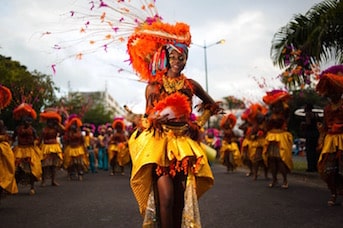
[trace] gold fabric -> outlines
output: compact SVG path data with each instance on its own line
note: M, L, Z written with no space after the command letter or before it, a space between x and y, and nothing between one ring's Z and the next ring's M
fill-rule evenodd
M293 169L292 150L293 142L293 137L291 133L287 131L279 130L272 130L267 133L266 138L265 137L266 143L264 148L263 157L266 165L267 163L267 151L268 143L271 142L278 142L280 146L280 154L281 160L285 163L287 167L291 170Z
M63 166L66 170L72 163L73 162L73 158L79 157L83 158L81 159L82 161L84 170L88 170L89 164L89 159L87 155L85 147L83 146L72 147L68 145L65 149L64 151L64 155Z
M118 145L114 144L110 144L108 147L108 151L109 161L111 161L115 155L116 157L117 155L117 161L119 165L119 166L123 166L129 163L130 161L130 155L128 147L123 143L119 143Z
M225 153L226 151L230 151L232 153L235 165L236 166L241 166L242 164L242 160L240 151L238 146L236 142L234 142L228 143L228 142L224 140L220 149L220 160L222 164L224 161Z
M175 159L180 161L189 156L197 158L202 157L199 170L195 175L197 199L213 185L214 181L213 175L204 151L199 143L185 136L177 136L171 131L161 133L161 135L155 134L151 131L143 131L137 136L138 130L132 134L129 140L129 148L132 161L132 171L130 183L140 209L140 213L144 216L146 209L148 200L152 185L152 172L156 171L152 169L155 163L159 166L166 167L170 165L171 160Z
M343 151L343 134L327 134L324 139L324 142L323 147L318 161L319 163L322 159L323 154L328 153L334 153L338 151L336 150L340 150Z
M196 183L194 175L190 171L190 173L187 178L186 187L184 195L184 199L185 205L183 210L182 221L181 227L184 228L190 228L188 227L197 228L201 228L200 213L198 202L196 195Z
M31 173L35 176L37 180L40 180L42 175L42 167L41 165L42 155L41 151L38 146L24 146L18 145L13 148L14 156L15 154L16 161L20 162L21 159L30 158L30 165Z
M43 156L43 160L44 160L46 156L52 153L56 153L58 155L59 159L63 160L63 156L62 149L59 143L54 143L56 144L43 144L41 145L41 149Z
M0 184L1 188L12 194L18 193L18 189L15 178L15 159L14 154L8 142L0 140Z

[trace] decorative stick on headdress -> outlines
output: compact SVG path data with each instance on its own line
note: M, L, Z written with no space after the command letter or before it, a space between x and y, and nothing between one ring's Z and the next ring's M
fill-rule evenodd
M75 58L82 59L84 55L98 51L109 52L111 47L118 47L123 44L126 44L130 62L133 68L138 74L141 80L146 81L160 80L160 76L165 72L167 64L168 49L173 48L177 50L182 51L187 55L187 49L191 43L190 27L186 24L178 22L173 25L163 22L161 17L158 13L155 4L155 0L142 0L128 1L122 0L118 1L102 0L89 1L88 11L71 10L68 14L70 18L78 21L82 20L82 24L73 31L79 31L80 38L72 41L66 41L55 44L53 48L57 51L67 48L82 47L75 54ZM48 31L42 34L48 36L61 34ZM56 69L56 64L52 64L54 73ZM78 8L85 9L84 4ZM75 3L74 7L79 7Z

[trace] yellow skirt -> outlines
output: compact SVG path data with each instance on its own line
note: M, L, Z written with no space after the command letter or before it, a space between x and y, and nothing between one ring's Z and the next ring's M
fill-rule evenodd
M159 136L151 131L143 131L137 137L137 131L131 135L129 142L129 147L132 163L132 170L130 184L136 199L139 206L140 213L144 216L146 209L149 195L152 185L153 168L155 164L164 167L168 167L173 160L182 161L184 158L189 157L202 158L198 172L195 173L196 185L196 192L198 198L210 188L213 186L214 178L204 151L199 143L185 136L175 136L172 131L162 133Z
M229 143L224 140L222 144L222 146L220 150L220 160L223 164L225 154L225 150L226 152L228 150L232 152L234 161L236 166L241 166L242 164L241 154L238 146L236 142Z
M117 156L116 158L119 165L119 166L123 166L129 163L130 161L130 155L128 147L123 143L121 143L117 145L113 144L110 144L108 147L108 151L109 161L110 161L116 156Z
M267 149L269 142L275 141L279 143L280 147L280 156L281 160L285 163L287 167L291 170L293 169L292 151L293 141L293 137L291 133L287 131L276 130L272 130L267 133L266 138L265 137L266 143L263 151L263 157L265 161L265 164L267 164Z
M43 144L41 145L41 149L43 156L43 160L44 160L46 156L52 153L56 153L58 155L59 159L63 160L63 156L62 149L60 145L61 144L56 143L54 144Z
M12 194L18 193L18 189L15 178L15 158L12 150L9 143L7 142L0 142L0 187L8 192Z
M30 163L31 173L35 176L37 180L40 180L42 175L42 167L41 165L42 155L41 151L38 146L21 146L19 145L15 147L14 146L13 151L17 162L21 163L20 162L21 159L30 158Z
M89 160L88 155L84 146L70 147L72 146L66 146L65 150L64 151L63 166L66 170L72 163L72 158L75 157L82 157L82 161L84 168L84 170L87 170L89 166Z
M337 149L343 151L343 134L327 134L324 139L324 142L323 147L318 161L319 163L322 159L322 155L326 153L333 153L337 151Z

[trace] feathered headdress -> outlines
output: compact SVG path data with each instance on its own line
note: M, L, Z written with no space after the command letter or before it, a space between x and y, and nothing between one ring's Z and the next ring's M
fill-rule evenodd
M82 51L75 53L76 59L81 59L85 54L94 52L100 49L105 52L109 51L110 46L118 46L125 44L134 70L138 73L141 80L148 81L159 80L160 75L166 71L167 49L166 45L173 45L177 48L178 44L183 45L183 50L191 44L191 38L189 26L183 23L175 23L174 25L163 22L161 17L158 13L155 3L156 0L140 0L130 1L120 0L116 1L102 0L89 1L89 10L83 11L79 11L79 9L72 9L68 14L70 18L82 22L81 26L74 29L80 32L80 38L73 41L65 41L54 45L54 49L58 51L65 48L81 46ZM43 35L53 35L54 32L44 32ZM54 73L56 69L56 64L52 64ZM85 6L82 4L79 8L84 10Z
M225 126L228 122L230 124L230 128L232 128L236 125L237 119L235 115L231 113L229 114L224 116L221 120L220 124L220 128L225 128Z
M319 79L320 79L316 87L316 91L321 95L325 95L326 93L331 91L334 92L338 92L343 93L343 65L337 65L330 67L324 71L320 74Z
M270 105L274 104L279 101L285 101L289 99L290 98L290 94L286 91L282 90L273 90L268 92L267 92L265 96L263 96L263 100L265 104Z
M124 118L122 117L118 117L114 118L114 119L112 123L112 128L115 129L116 129L118 125L120 125L122 129L126 129L125 128Z
M39 114L40 118L40 121L44 122L48 120L49 119L54 119L58 121L60 124L62 120L62 119L61 115L58 113L57 109L56 109L48 108L50 109L45 109L44 111Z
M32 105L25 103L21 103L20 105L16 107L13 111L13 118L16 120L20 120L21 118L25 116L29 116L33 118L34 119L38 118L37 117L36 111L32 108Z
M6 87L0 84L0 110L8 106L10 103L12 99L12 94L10 90Z
M77 116L79 115L73 114L72 113L66 121L65 126L65 130L67 130L68 131L71 126L75 123L76 123L76 124L79 129L82 125L82 120Z

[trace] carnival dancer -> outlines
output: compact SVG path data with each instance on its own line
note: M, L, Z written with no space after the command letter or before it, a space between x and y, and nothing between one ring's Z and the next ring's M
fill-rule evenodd
M30 183L30 190L29 194L34 196L35 192L34 183L41 180L42 174L42 165L41 167L42 154L40 149L37 144L38 144L38 136L35 129L32 125L33 120L37 118L36 111L32 108L30 104L23 103L16 107L13 112L13 116L15 120L20 121L19 126L15 130L13 136L13 143L17 138L17 145L13 149L14 154L16 159L16 179L17 183Z
M51 178L51 186L60 186L56 181L56 170L62 166L63 162L63 156L61 144L57 140L58 135L63 135L65 128L61 123L62 117L58 114L57 110L51 109L46 109L45 111L40 113L40 121L46 123L46 125L43 129L41 135L39 144L43 155L42 164L42 168L43 170L41 186L45 186L45 180L49 174Z
M251 154L252 143L251 136L252 129L251 125L248 121L248 114L250 113L250 109L248 108L242 113L241 118L243 122L239 127L239 129L243 131L243 139L241 143L241 149L240 147L242 163L248 168L248 172L244 175L249 178L253 173L253 168L250 154Z
M101 170L107 171L108 169L108 150L107 152L108 138L107 129L106 125L100 125L98 128L99 136L98 134L97 141L98 159L98 169Z
M250 160L252 161L253 175L253 180L257 180L259 168L261 167L263 170L265 179L268 179L268 168L266 163L264 158L263 160L263 150L265 146L266 142L265 137L266 135L265 116L268 110L267 108L258 103L254 103L249 106L250 111L248 117L248 119L251 125L251 130L250 137L251 141L250 156Z
M320 176L326 183L331 194L331 196L328 201L328 206L334 206L338 195L343 195L343 100L342 96L343 92L343 65L336 65L331 67L330 67L321 73L319 77L319 82L316 87L316 89L319 94L328 98L329 104L324 109L324 118L323 125L319 128L324 140L319 142L321 153L318 162L318 169Z
M263 101L269 106L269 111L266 117L266 127L267 131L266 138L266 142L263 154L264 159L270 170L272 174L272 182L267 186L272 187L277 186L277 177L279 171L283 178L282 188L287 189L288 187L288 183L287 176L291 171L293 167L292 154L293 137L291 133L287 131L287 127L289 115L289 109L288 102L290 98L290 94L286 91L280 90L272 90L263 97Z
M130 153L133 165L131 179L131 186L139 206L140 211L144 218L143 226L148 226L157 222L162 227L200 227L200 217L197 199L213 185L213 176L206 156L200 142L200 129L207 121L209 117L219 111L219 106L202 88L200 84L181 73L185 66L188 55L188 47L191 42L189 30L189 26L183 23L172 25L161 22L160 18L156 16L141 24L129 39L128 50L133 67L139 74L141 78L148 81L145 94L146 102L146 108L145 115L137 129L131 136L129 142ZM192 100L193 94L202 100L203 115L195 122L190 121L192 109Z
M74 174L82 182L84 171L88 171L89 161L86 153L86 149L84 143L84 137L81 131L82 122L80 118L75 114L69 115L69 117L65 125L64 144L65 144L64 155L63 167L68 171L68 179L71 179Z
M115 175L115 172L118 165L120 170L121 175L125 174L124 170L124 166L130 161L130 158L128 146L128 139L126 135L124 119L122 118L116 117L118 118L115 118L112 124L114 131L109 141L108 151L111 170L110 175Z
M0 199L4 190L7 193L14 194L18 192L18 188L15 179L15 158L12 150L10 145L10 141L11 141L10 137L6 132L6 128L4 122L0 118ZM10 90L6 87L0 84L0 114L1 110L9 105L12 99L12 94Z
M231 113L226 115L221 119L220 126L221 130L222 128L223 134L222 145L220 149L220 159L221 163L227 167L227 171L233 171L238 167L242 165L241 155L238 144L238 139L236 135L233 130L234 127L237 121L237 119L235 115Z
M85 144L85 148L87 149L89 161L89 168L92 173L97 173L96 166L96 155L95 151L96 143L96 139L94 136L95 126L92 124L86 124L88 123L84 124L83 129L85 133L84 140Z

